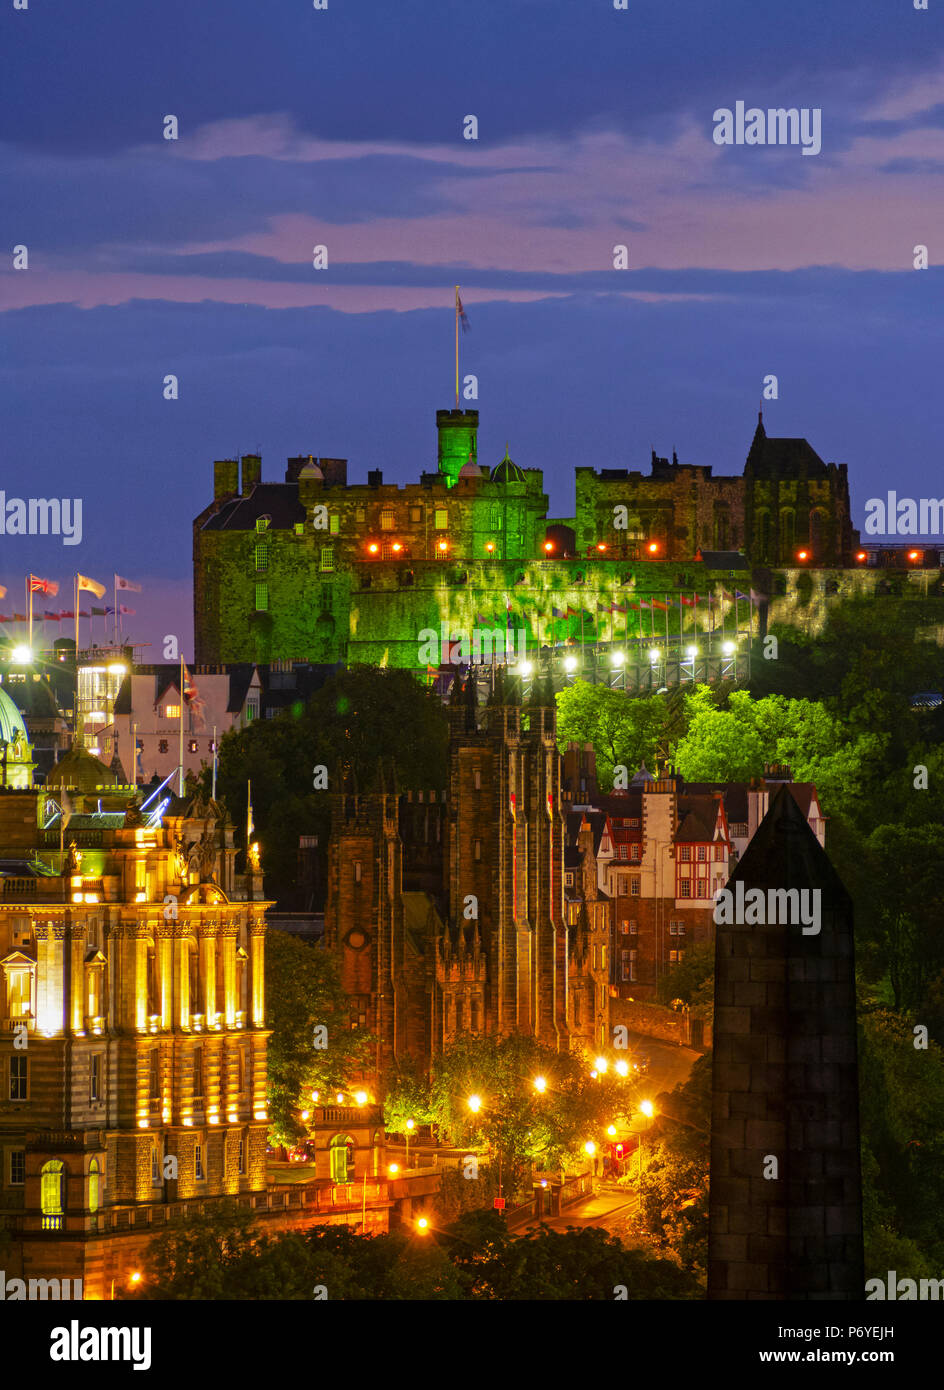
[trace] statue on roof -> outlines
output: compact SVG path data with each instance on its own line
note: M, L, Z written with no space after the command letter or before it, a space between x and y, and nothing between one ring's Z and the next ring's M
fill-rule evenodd
M125 808L124 828L137 828L144 825L144 817L136 797L130 797L126 803Z

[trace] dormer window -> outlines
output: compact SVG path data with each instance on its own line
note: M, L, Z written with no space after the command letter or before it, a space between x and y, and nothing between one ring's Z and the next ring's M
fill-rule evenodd
M261 534L267 530L269 526L271 518L267 516L256 518L255 525L256 532Z

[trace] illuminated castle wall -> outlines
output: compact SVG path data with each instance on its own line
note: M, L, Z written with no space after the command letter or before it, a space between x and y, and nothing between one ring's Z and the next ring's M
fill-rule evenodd
M359 661L423 670L419 634L428 628L525 627L530 644L648 635L652 619L611 613L615 602L685 591L712 596L715 616L734 600L731 552L743 551L750 566L795 565L795 547L803 545L815 565L847 566L858 537L851 526L846 465L825 464L804 439L771 439L759 420L742 474L726 476L652 455L649 475L624 469L577 468L575 516L561 520L550 519L541 469L522 469L507 455L489 470L477 458L478 411L438 411L438 469L405 486L384 483L380 470L369 471L364 484L348 484L346 459L289 458L284 483L262 482L258 455L232 460L214 464L214 499L193 523L196 660L200 662ZM674 630L692 630L690 616L676 612ZM747 568L740 587L750 587Z

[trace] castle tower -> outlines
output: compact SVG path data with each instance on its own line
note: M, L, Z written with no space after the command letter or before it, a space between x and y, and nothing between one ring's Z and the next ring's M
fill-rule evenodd
M477 466L477 432L479 420L479 410L452 410L437 410L438 452L438 472L446 477L449 487L454 486L463 467L469 463Z
M709 1233L708 1297L712 1299L860 1299L864 1296L852 902L787 786L782 786L727 887L735 895L740 884L745 897L731 924L717 924ZM819 931L784 923L783 889L809 895L805 915ZM753 888L763 892L766 925L736 921L755 914L745 900ZM780 891L780 904L773 910L772 892Z

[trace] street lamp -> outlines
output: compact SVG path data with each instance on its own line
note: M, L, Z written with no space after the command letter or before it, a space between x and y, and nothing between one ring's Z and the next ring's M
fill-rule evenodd
M602 1056L598 1056L595 1060L594 1066L597 1072L602 1074L606 1073L608 1067L608 1063L606 1058Z
M547 1087L546 1079L542 1076L538 1076L533 1082L535 1090L542 1094L546 1091Z
M622 1059L615 1064L615 1069L618 1075L622 1077L627 1077L629 1073L629 1066L627 1062Z
M468 1099L467 1103L471 1111L475 1114L479 1113L481 1106L481 1099L477 1094L473 1094Z

